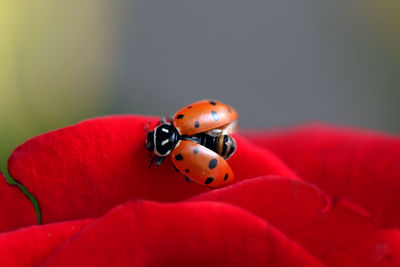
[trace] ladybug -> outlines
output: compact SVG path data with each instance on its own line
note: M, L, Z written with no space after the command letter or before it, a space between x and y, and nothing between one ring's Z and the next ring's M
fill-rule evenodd
M175 169L183 174L188 181L193 181L199 184L214 188L222 187L233 181L234 177L232 170L226 160L233 155L236 149L236 142L230 134L235 130L238 116L237 112L231 107L223 103L211 100L203 100L184 107L175 114L172 119L161 119L153 131L148 130L145 146L153 155L150 165L150 167L155 160L158 167L169 154Z

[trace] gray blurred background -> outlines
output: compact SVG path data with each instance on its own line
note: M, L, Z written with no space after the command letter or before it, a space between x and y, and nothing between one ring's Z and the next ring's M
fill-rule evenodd
M0 7L5 23L0 28L3 38L0 42L0 91L0 160L3 165L14 147L28 138L43 132L95 116L124 113L171 115L182 106L204 98L216 99L230 104L239 111L241 127L271 128L313 121L321 121L372 128L396 133L400 132L400 75L399 45L400 5L398 1L305 1L206 0L200 1L166 0L121 0L55 1L45 0L38 3L24 3L10 0L2 3Z

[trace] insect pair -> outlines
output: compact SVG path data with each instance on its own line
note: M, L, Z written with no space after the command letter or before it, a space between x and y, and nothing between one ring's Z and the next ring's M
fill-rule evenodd
M145 144L147 149L154 153L150 166L155 160L158 167L162 162L166 156L170 155L172 163L176 170L184 174L187 179L209 187L215 188L227 185L234 180L234 176L229 164L225 161L236 151L236 142L230 134L235 130L238 116L237 112L231 107L223 103L210 100L203 100L184 107L177 112L171 120L162 119L153 131L148 131Z

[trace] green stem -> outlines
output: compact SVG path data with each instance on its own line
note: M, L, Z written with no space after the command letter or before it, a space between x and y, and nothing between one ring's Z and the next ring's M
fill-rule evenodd
M9 185L13 186L17 186L22 192L28 198L32 204L35 211L38 224L41 224L42 218L39 204L37 200L28 190L24 185L14 179L7 173L4 174L6 180Z

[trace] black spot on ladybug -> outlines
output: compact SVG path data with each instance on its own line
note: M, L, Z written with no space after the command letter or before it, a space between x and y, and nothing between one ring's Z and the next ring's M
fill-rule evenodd
M177 154L175 157L175 159L179 161L183 159L183 156L181 154Z
M195 121L194 126L196 127L194 128L199 128L200 124L199 121Z
M188 173L189 171L189 169L186 169L185 172Z
M220 120L219 119L219 116L217 112L213 111L211 111L212 118L216 121Z
M224 180L225 182L228 178L228 173L226 173L224 177Z
M194 154L197 154L198 152L198 148L195 147L193 150Z
M181 119L185 116L183 114L179 114L177 117L177 119Z
M185 176L186 181L191 182L193 181L189 178L189 177L185 175L184 178Z
M212 101L210 101L208 102L212 105L216 105L216 102Z
M232 108L228 107L228 112L231 113L231 109Z
M209 183L213 182L214 178L213 177L209 177L205 180L205 184L211 184Z
M192 107L191 105L186 108L190 109L192 108Z
M209 169L212 169L216 167L218 162L216 158L215 158L211 160L210 159L209 165Z

